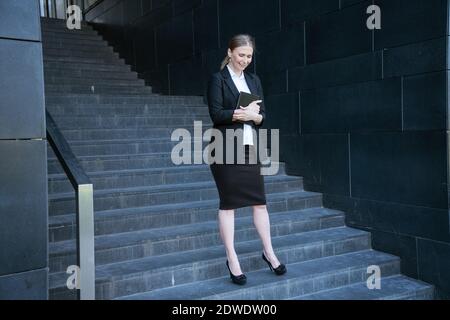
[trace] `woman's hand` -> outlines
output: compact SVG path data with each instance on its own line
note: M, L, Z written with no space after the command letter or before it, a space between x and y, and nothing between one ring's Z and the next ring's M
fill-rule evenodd
M258 114L260 110L260 106L257 104L262 102L262 100L256 100L252 102L246 107L239 106L241 107L239 108L246 110L250 110Z
M251 121L249 120L255 121L257 120L259 116L258 113L246 108L242 108L241 106L241 109L237 109L234 111L233 118L234 121Z

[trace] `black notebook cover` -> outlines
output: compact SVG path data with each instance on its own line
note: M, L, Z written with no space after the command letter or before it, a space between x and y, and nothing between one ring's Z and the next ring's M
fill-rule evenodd
M252 102L256 100L260 100L260 97L257 95L251 94L244 92L240 92L239 98L236 107L236 109L239 109L240 106L245 107L246 107Z

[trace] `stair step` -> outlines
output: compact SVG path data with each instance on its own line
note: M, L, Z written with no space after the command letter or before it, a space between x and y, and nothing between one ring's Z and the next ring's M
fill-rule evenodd
M129 155L125 154L99 155L89 155L77 157L78 161L87 172L108 170L131 169L147 168L154 166L160 167L167 166L173 166L171 159L171 152L163 152L159 153L145 153ZM59 164L59 162L53 152L48 152L48 173L63 173Z
M101 115L93 116L89 115L65 116L55 116L53 117L59 128L64 129L87 129L130 128L149 127L147 126L162 127L183 126L194 126L194 121L202 121L202 128L207 126L209 127L213 125L209 114L198 115L192 114L183 116L181 115L172 115L168 114L164 116L138 115L134 116L122 115ZM167 139L171 139L169 135Z
M57 33L78 34L86 33L97 32L93 27L92 25L85 22L82 22L80 26L82 28L78 29L69 29L67 26L66 22L60 24L41 22L41 31L47 33L53 33L53 32Z
M60 53L61 50L57 49L56 52L49 53L45 52L43 56L44 61L49 61L51 60L60 62L73 61L78 61L85 62L85 61L94 63L99 62L104 62L110 64L116 64L116 62L122 63L119 54L115 52L75 52L70 54L64 53Z
M69 105L92 104L126 104L126 105L147 103L148 104L168 104L191 105L203 104L203 96L165 96L153 94L141 95L127 95L123 94L114 96L102 94L67 94L63 96L55 94L46 94L46 103L51 104L65 104Z
M76 44L64 43L44 43L42 44L44 55L46 52L59 51L63 51L80 53L97 52L111 53L115 53L114 48L109 45L102 40L99 45L91 46L81 46Z
M213 178L209 166L204 165L170 167L162 168L140 169L128 170L108 171L89 173L89 177L93 185L95 190L104 190L118 188L123 188L141 186L149 186L169 184L189 182L209 181ZM68 192L73 190L72 185L65 174L48 174L48 194Z
M111 59L114 58L119 58L119 54L113 51L111 47L107 47L103 49L92 51L73 50L67 49L58 49L60 48L50 49L43 47L43 53L44 59L50 59L54 57L71 57L88 58L92 58L94 59L106 57Z
M43 46L51 46L64 47L68 45L71 45L83 47L93 47L91 48L100 47L104 47L109 46L108 42L102 39L103 38L95 39L76 39L63 37L60 37L56 38L49 38L51 39L42 38L42 42Z
M196 299L221 300L259 300L286 299L297 295L309 293L362 281L367 275L367 266L372 265L379 265L383 275L393 275L399 273L399 259L391 255L371 250L364 250L356 252L295 263L287 263L288 272L281 277L274 276L271 272L265 269L246 273L248 281L244 288L231 283L229 277L218 278L180 285L122 297L120 299L147 300L157 299L162 300Z
M76 156L91 155L100 155L125 153L129 154L159 152L172 152L173 148L180 142L176 141L170 141L170 137L163 138L150 139L146 138L140 140L136 139L125 140L113 140L102 142L102 140L90 141L75 141L71 142L71 149ZM191 152L191 158L193 157L193 153L198 154L202 163L204 158L202 153L208 144L209 142L191 139L193 143L198 142L201 149L197 151L193 149L195 144L191 144L192 149ZM47 145L48 151L52 156L53 151L48 143Z
M103 72L124 74L125 73L131 73L131 69L130 66L125 64L121 65L113 65L106 63L75 62L67 61L63 62L59 61L44 61L44 75L52 74L60 72L70 72L70 75L79 75L84 74L89 71L94 72L102 71Z
M51 31L44 29L41 34L42 34L42 39L51 39L52 41L65 39L72 40L89 40L102 41L103 39L96 31L92 30L87 30L84 32L71 32L70 30L66 29L68 31L61 32L57 32L50 30Z
M115 139L133 139L156 138L165 138L170 137L174 129L168 128L156 128L151 126L149 127L143 127L127 129L118 128L100 129L65 129L61 130L63 134L67 141L77 140L81 140L85 141L92 140ZM194 134L194 130L193 126L186 126L182 128L190 132L193 137ZM202 129L205 130L206 126Z
M172 203L182 203L188 201L210 200L217 199L218 203L218 193L214 181L206 181L189 183L154 186L133 187L102 190L94 190L94 211L98 211L112 209L120 209L130 207L142 207L153 205ZM301 191L303 187L303 181L297 177L281 176L269 176L265 177L265 185L266 193L274 193L294 191ZM49 211L50 215L55 215L66 214L73 211L76 206L74 196L74 191L69 193L49 194ZM321 205L322 198L320 193L304 193L306 197L311 197L314 201L309 202ZM305 205L305 199L298 199L301 205ZM295 198L293 201L296 204Z
M189 224L157 228L144 229L136 231L102 235L95 236L96 266L137 259L150 256L157 256L172 253L178 253L188 250L198 250L212 246L219 246L221 242L216 220ZM284 236L304 232L329 228L331 224L338 224L333 227L343 227L342 213L330 212L325 211L320 208L314 208L317 210L301 210L281 212L271 215L271 233L273 237ZM64 271L67 267L75 262L76 255L76 245L74 240L54 242L49 244L49 265L52 272ZM251 216L245 216L235 218L235 241L239 242L259 239Z
M100 87L98 85L93 88L75 88L69 89L65 88L61 89L54 88L48 89L44 92L47 94L63 95L62 96L69 94L78 94L95 95L99 94L113 96L117 94L121 94L134 95L139 96L145 94L153 94L152 87L132 88L128 88L125 86L112 88L108 88Z
M180 164L174 164L172 161L172 156L171 152L138 153L132 154L112 154L90 155L85 155L77 156L78 161L86 172L92 172L116 170L122 170L145 169L151 167L159 168L183 165L183 166L192 164L197 165L206 164L203 159L202 150L199 154L194 150L189 158ZM52 149L48 148L47 150L48 168L48 173L52 174L56 173L60 174L64 173L61 166ZM283 165L274 161L262 165L262 168L280 169Z
M150 139L143 139L144 141L138 141L136 138L125 142L118 141L106 144L100 144L96 142L84 141L88 144L82 145L73 145L71 148L75 156L98 155L106 155L110 154L113 155L122 153L131 155L136 154L149 153L172 152L179 142L175 141L170 141L170 138L157 138L158 141L145 141ZM182 160L177 156L176 160L183 163L176 163L178 164L199 164L208 163L204 159L203 150L207 147L208 143L206 141L193 140L193 142L198 141L199 150L194 149L195 145L191 144L192 147L190 155L186 155ZM53 151L49 145L47 145L48 153L49 158L56 158ZM191 161L196 161L193 156L196 156L199 160L194 163ZM176 164L171 162L172 166Z
M79 77L73 77L65 76L67 77L49 76L44 76L45 83L49 85L62 85L91 86L129 86L133 87L135 86L144 87L146 82L142 79L135 78L127 79L112 79L104 77L105 78L91 78L87 77L83 78Z
M90 141L112 139L131 139L135 140L142 139L169 139L174 129L170 128L141 127L140 127L133 129L119 129L121 128L113 129L76 129L62 130L62 133L67 141L79 140L86 141ZM185 126L183 128L191 132L195 131L194 130L193 126Z
M136 169L131 169L107 170L86 172L89 176L91 180L95 181L95 179L107 179L111 178L120 180L123 179L132 180L137 179L136 175L153 175L151 174L162 175L163 180L156 182L159 184L168 183L170 175L185 175L210 172L209 166L205 164L199 165L185 165L177 166L155 167ZM48 185L65 182L64 183L69 181L65 173L48 173ZM285 167L284 163L279 163L279 168L278 175L285 174ZM97 190L101 189L98 184L93 184L97 186ZM295 177L297 179L301 179L301 177ZM182 176L178 178L183 178ZM291 178L294 178L292 175ZM177 180L181 182L183 181Z
M47 83L45 86L45 93L51 92L56 94L58 93L63 94L67 93L106 94L125 94L129 93L140 94L138 93L148 94L152 93L152 88L141 83L135 83L134 85L126 84L111 84L113 85L105 84L98 84L94 85L87 83L82 85L70 84L51 84Z
M46 17L41 17L41 25L46 26L57 26L61 28L63 28L65 27L67 23L65 19L52 18ZM89 23L85 21L81 21L80 24L82 27L86 26L90 26L90 24Z
M124 80L128 81L133 80L144 80L139 78L137 73L132 71L119 71L109 70L92 70L88 68L82 69L66 68L62 66L56 70L48 71L50 70L45 71L44 74L45 79L55 80L55 79L64 77L71 80L81 80L85 79L94 80L107 80L111 79L118 80Z
M60 104L58 105L50 105L46 107L54 117L61 116L100 116L110 115L125 116L135 115L136 116L155 115L159 116L164 115L175 116L179 116L188 114L193 115L201 115L205 116L210 114L207 105L194 105L190 106L170 105L151 105L147 104L123 105L89 105L69 106ZM122 129L126 131L130 129Z
M43 58L44 63L49 62L59 62L64 63L68 62L79 63L90 63L95 64L99 63L113 65L113 66L118 65L124 65L125 63L123 59L118 58L114 56L108 57L107 56L103 57L94 58L84 57L60 56L51 56L53 57L44 56L44 60Z
M380 280L381 288L379 289L368 289L366 281L341 287L334 289L322 291L316 293L304 295L292 298L290 300L434 300L434 287L426 283L400 275L396 275L386 277L382 276Z
M144 79L134 78L108 78L104 77L103 79L99 78L95 78L85 77L85 79L79 76L77 77L67 77L63 80L63 78L56 76L46 76L44 78L47 91L50 91L64 89L66 90L83 89L87 88L92 89L91 87L94 86L94 91L97 89L130 89L151 88L150 86L146 86Z
M128 71L124 72L120 71L107 71L97 70L79 69L61 68L56 71L48 71L44 73L45 79L49 79L50 81L54 81L59 78L65 77L69 81L81 81L84 79L88 79L88 81L119 80L130 81L137 80L141 81L136 72Z
M62 43L56 44L43 43L43 50L44 54L53 52L74 53L90 53L99 52L107 54L108 53L116 53L113 47L108 45L101 40L101 45L93 46L80 46L80 45L65 43L63 46Z
M79 140L68 140L72 148L76 147L93 146L109 146L107 147L116 146L121 146L126 145L126 146L138 144L146 144L155 145L163 143L168 144L170 143L174 145L180 142L178 141L170 141L170 134L169 136L157 137L151 137L133 138L129 139L125 138L111 139L101 139ZM203 144L208 144L208 141L204 141L200 138L192 137L192 142L203 142ZM47 144L49 150L51 150L50 144ZM209 135L207 138L209 139Z
M83 25L82 24L81 29L71 29L67 28L67 25L57 26L50 24L49 24L43 23L45 24L41 24L41 28L42 34L45 34L46 36L50 36L53 34L61 34L70 35L77 34L75 35L84 34L94 34L98 35L98 33L92 26L88 25Z
M139 259L98 266L96 272L97 299L110 299L135 293L148 291L180 284L226 276L228 272L224 264L225 255L223 245L157 256L152 256ZM277 254L282 261L288 261L292 263L347 253L356 250L368 250L370 235L366 232L345 227L335 227L337 228L322 229L278 237L273 237L272 241L277 250ZM268 268L261 258L261 245L259 239L240 242L236 243L236 249L239 255L241 266L246 272ZM64 272L50 274L50 284L52 295L71 294L64 285L68 275Z
M152 167L164 167L173 166L171 159L171 152L163 152L161 153L148 153L128 155L124 154L109 155L81 156L77 157L79 162L85 170L87 172L127 169L140 169ZM60 165L53 152L49 152L48 159L48 173L63 173L62 167Z

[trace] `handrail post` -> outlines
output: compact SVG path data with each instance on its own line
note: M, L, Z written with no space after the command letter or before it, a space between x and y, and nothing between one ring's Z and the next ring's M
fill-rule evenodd
M78 243L77 248L78 252L77 256L80 269L80 300L95 300L95 260L94 231L94 220L93 197L93 184L84 184L78 186L76 203L77 203L77 222L78 235L77 239Z
M85 19L85 0L81 0L81 11L82 21L86 20Z
M64 137L61 133L49 112L46 109L47 139L75 191L76 199L76 212L77 232L76 236L77 248L77 264L79 268L77 297L82 300L91 300L95 299L95 242L93 185L81 166Z
M56 18L58 18L57 15L56 4L56 0L52 0L52 18L58 19Z
M44 12L45 16L45 17L50 18L49 4L49 0L44 0L43 2L45 13Z

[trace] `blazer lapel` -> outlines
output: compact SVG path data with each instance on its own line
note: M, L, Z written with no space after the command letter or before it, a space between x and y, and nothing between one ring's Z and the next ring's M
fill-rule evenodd
M227 85L231 91L235 99L237 100L239 96L239 92L237 88L232 79L227 67L225 67L222 71L221 73L224 78L224 80Z
M225 67L221 72L221 73L224 78L225 82L230 89L233 94L235 99L237 100L239 96L239 92L237 88L232 79L227 67ZM245 79L250 91L250 93L254 94L258 94L256 86L256 83L253 78L248 73L244 71L244 75Z
M244 73L245 79L251 93L256 95L258 94L255 81L254 81L253 77L249 76L245 71Z

